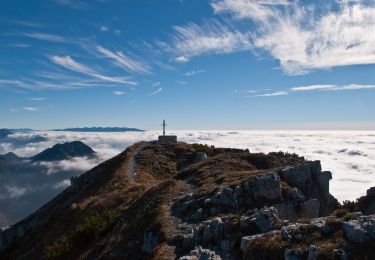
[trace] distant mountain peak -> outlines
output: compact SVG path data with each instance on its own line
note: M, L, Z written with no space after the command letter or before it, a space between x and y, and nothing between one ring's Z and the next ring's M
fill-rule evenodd
M0 155L0 160L12 161L20 159L20 157L18 157L15 153L11 152L7 153L3 155Z
M95 151L87 145L82 142L78 141L72 141L74 142L69 142L61 144L57 144L52 147L47 149L36 155L30 158L34 161L53 161L64 160L69 159L75 157L89 157L94 155Z

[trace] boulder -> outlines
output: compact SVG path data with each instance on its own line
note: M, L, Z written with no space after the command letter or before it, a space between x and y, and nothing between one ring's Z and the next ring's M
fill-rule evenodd
M280 219L278 217L278 213L276 208L272 207L268 208L269 207L264 207L259 211L255 213L249 217L242 217L240 221L240 226L243 228L251 224L255 224L262 233L268 232L276 228L276 226L280 223Z
M278 200L282 198L281 189L280 179L278 175L274 172L269 172L271 173L267 173L255 176L254 177L249 179L247 183L247 186L249 193L253 195L253 199L256 200L262 199L271 200Z
M294 201L301 202L305 201L305 197L301 190L296 187L294 187L290 189L287 192L287 198Z
M368 188L366 196L364 196L358 199L359 208L363 213L368 214L375 214L375 187L373 187L369 189Z
M195 250L190 251L189 255L183 256L178 259L181 260L221 260L221 257L215 253L215 252L208 249L204 249L200 246L199 246L194 249Z
M312 199L305 202L299 204L300 208L300 217L309 218L315 218L319 217L319 213L320 205L319 200L315 199Z
M198 162L204 161L203 160L207 159L207 157L206 153L202 152L197 152L195 156L195 160L196 164Z
M319 212L319 216L325 216L329 214L334 208L334 203L329 193L329 182L332 178L331 172L325 171L322 172L320 161L310 161L308 162L302 163L284 168L280 173L281 179L287 182L290 186L295 187L302 191L306 199L317 199L320 204Z
M214 244L220 242L227 228L227 224L226 223L222 221L221 217L216 217L216 218L209 220L203 222L203 231L202 242L205 244L215 243Z
M343 223L343 229L344 233L348 240L354 243L362 243L370 239L375 239L375 215L370 215L368 216L359 216L357 220L351 220Z
M293 221L297 220L298 216L293 203L289 201L287 201L285 202L272 205L278 210L278 214L279 218L284 219L291 221Z

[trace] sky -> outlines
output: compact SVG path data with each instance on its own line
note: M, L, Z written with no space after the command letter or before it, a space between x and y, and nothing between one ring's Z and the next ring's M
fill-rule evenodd
M92 126L125 126L146 129L158 129L165 118L171 129L375 129L375 0L319 0L315 1L271 0L60 0L1 0L0 8L0 127L46 129Z

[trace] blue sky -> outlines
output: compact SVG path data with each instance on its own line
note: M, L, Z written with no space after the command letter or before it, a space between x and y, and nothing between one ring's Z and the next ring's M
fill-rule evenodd
M375 0L361 1L215 0L95 0L1 0L0 8L0 127L46 129L81 126L125 126L152 129L158 128L162 119L166 119L172 129L375 129Z

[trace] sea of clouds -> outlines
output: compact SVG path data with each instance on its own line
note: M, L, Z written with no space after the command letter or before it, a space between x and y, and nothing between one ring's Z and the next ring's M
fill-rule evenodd
M262 152L281 151L299 154L310 160L321 160L323 169L333 172L333 178L330 184L331 193L341 201L346 200L353 200L365 194L367 189L375 185L375 131L303 131L299 130L291 131L236 131L212 130L208 131L170 131L169 134L177 134L180 141L195 142L223 147L247 148L252 152ZM43 150L52 146L57 143L62 143L77 140L84 142L95 150L98 154L98 159L78 158L56 162L47 162L42 165L48 169L44 173L48 175L63 171L85 172L99 163L116 155L132 144L139 141L155 140L160 132L155 131L112 133L90 133L43 131L35 131L33 132L20 132L12 135L10 140L22 140L20 141L0 141L0 153L13 152L19 156L26 157L34 155ZM54 187L61 190L69 185L68 179L57 182ZM13 187L8 187L10 194L20 196L27 193L24 189L19 192ZM31 142L26 140L37 140Z

